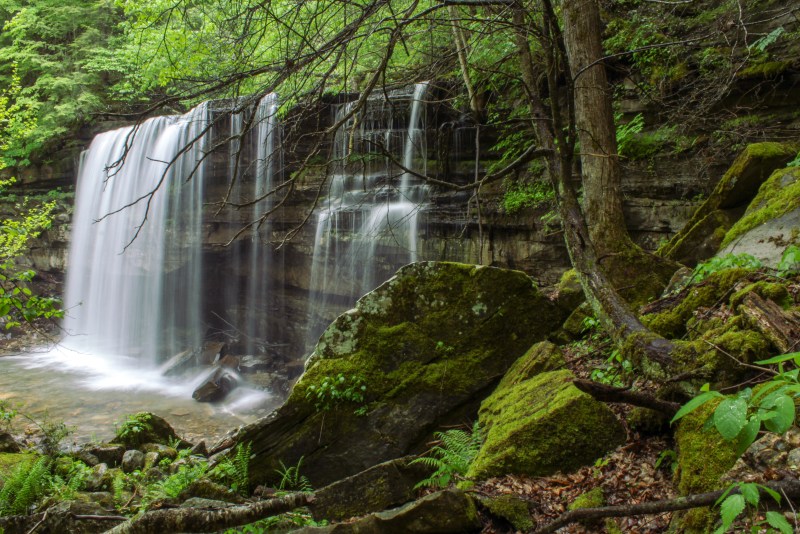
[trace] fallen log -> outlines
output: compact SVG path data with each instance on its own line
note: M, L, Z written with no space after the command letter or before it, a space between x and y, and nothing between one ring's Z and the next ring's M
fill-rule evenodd
M611 386L588 380L576 379L572 381L576 388L590 395L597 400L609 403L623 403L646 408L663 413L670 416L674 416L681 407L679 403L659 399L650 394L640 392L632 391L626 388L620 388Z
M531 534L549 534L572 523L580 521L596 520L611 517L623 517L639 515L648 515L689 509L713 505L728 489L717 491L637 504L578 509L564 513L557 519L538 529L533 530ZM786 500L800 498L800 480L784 480L765 484L766 487L782 495ZM762 499L768 495L763 488L759 488ZM738 489L734 489L729 493L739 493ZM781 503L785 506L791 506L791 504Z
M782 353L786 353L796 351L800 340L800 321L794 316L786 312L772 300L764 299L754 292L750 292L743 299L738 309L752 324L760 332Z

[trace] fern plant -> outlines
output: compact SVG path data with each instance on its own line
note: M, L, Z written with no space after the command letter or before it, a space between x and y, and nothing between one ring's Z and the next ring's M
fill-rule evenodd
M306 476L301 474L300 470L304 457L301 456L296 465L287 467L281 460L280 463L281 468L276 470L281 478L278 486L278 490L287 491L313 492L313 488L309 480Z
M0 491L0 516L23 514L46 493L50 482L50 457L42 456L34 462L26 462L18 466L7 480Z
M425 487L444 488L450 485L455 479L464 478L471 464L479 452L483 439L478 422L475 422L470 432L458 429L454 429L434 433L434 437L438 440L438 444L431 448L428 455L412 460L412 464L419 463L429 467L434 470L433 474L415 485L415 489Z
M211 475L230 486L233 491L246 496L249 494L249 464L251 456L252 442L244 444L240 443L237 447L233 456L225 457L212 471Z
M147 487L144 495L142 499L142 508L145 509L154 501L177 497L191 484L205 475L208 469L207 463L201 462L193 465L183 465L173 474L161 481Z

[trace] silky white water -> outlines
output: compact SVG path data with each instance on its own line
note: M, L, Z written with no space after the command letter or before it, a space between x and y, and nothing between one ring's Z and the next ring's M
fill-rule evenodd
M176 427L198 435L213 435L267 413L280 400L267 392L242 385L217 405L199 404L191 399L192 392L204 379L210 369L197 368L176 376L164 377L158 364L181 352L201 350L208 327L207 276L203 250L209 215L207 192L211 150L228 150L229 155L243 154L247 165L235 176L233 163L227 175L237 195L230 202L250 204L248 216L258 219L271 205L270 201L257 201L272 188L274 163L278 149L277 99L271 94L250 106L251 127L245 133L240 113L230 116L233 143L213 146L215 121L221 112L204 103L184 115L152 118L139 125L98 134L82 157L77 184L64 305L63 339L51 350L0 359L0 398L20 404L32 415L44 412L78 427L78 438L113 428L112 423L142 409L177 418ZM255 341L264 333L253 316L268 296L264 280L271 261L262 226L254 226L239 240L248 246L229 249L229 255L247 266L253 275L244 283L236 276L213 281L242 312L227 318L244 338Z
M335 139L334 156L339 168L330 178L328 195L317 217L310 287L312 291L309 306L309 333L307 347L311 347L329 319L325 314L342 312L360 297L390 276L401 266L418 260L419 212L423 210L428 196L428 186L410 173L402 171L392 161L399 161L405 169L425 172L425 99L428 83L415 84L413 93L370 99L365 107L340 129ZM353 103L342 105L337 114L339 119L352 111ZM408 117L404 124L398 125L398 117ZM397 109L404 104L407 109Z

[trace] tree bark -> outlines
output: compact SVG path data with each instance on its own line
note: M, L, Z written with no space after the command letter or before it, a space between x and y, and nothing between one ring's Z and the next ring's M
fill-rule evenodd
M800 340L800 323L797 318L787 313L777 304L771 300L765 300L755 293L751 292L745 296L738 310L749 319L753 326L761 332L782 353L786 353L796 351Z
M603 55L601 38L602 32L599 8L595 0L564 0L561 5L563 17L563 34L571 72L580 74L573 80L574 92L575 124L579 140L584 193L584 210L590 234L597 250L601 255L620 251L633 246L625 225L622 202L621 179L609 83L603 63L598 61Z
M297 493L244 506L234 506L222 509L177 508L151 511L137 518L125 522L108 531L109 534L148 534L156 532L214 532L226 528L248 524L264 518L292 510L306 505L313 501L313 495L302 493Z

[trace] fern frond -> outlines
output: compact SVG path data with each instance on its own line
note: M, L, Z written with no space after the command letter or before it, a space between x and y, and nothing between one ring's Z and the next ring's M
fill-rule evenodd
M415 485L415 489L422 487L446 487L457 477L464 477L480 449L483 440L477 421L473 426L471 432L457 429L453 429L442 432L435 432L434 437L438 440L438 444L433 446L426 456L415 459L411 463L419 463L434 470L434 474Z

